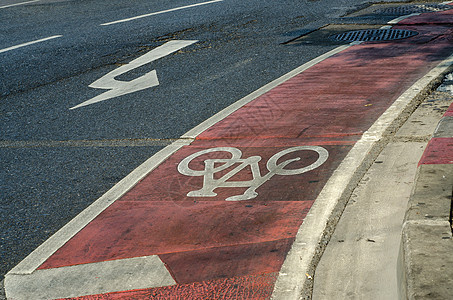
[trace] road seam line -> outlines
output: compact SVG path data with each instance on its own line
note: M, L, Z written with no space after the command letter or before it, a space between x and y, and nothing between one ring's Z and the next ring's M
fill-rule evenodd
M0 148L28 148L51 147L135 147L158 146L166 146L178 141L185 141L188 139L163 139L141 138L135 139L117 139L95 140L55 140L33 141L0 141Z
M404 222L403 227L407 227L409 225L414 225L433 226L443 226L450 227L451 225L449 221L448 220L440 219L428 219L424 220L408 220Z

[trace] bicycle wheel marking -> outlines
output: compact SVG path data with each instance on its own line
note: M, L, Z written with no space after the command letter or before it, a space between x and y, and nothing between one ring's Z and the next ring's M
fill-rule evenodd
M178 166L179 173L188 176L203 176L203 187L198 190L191 191L186 195L189 197L214 197L218 195L213 190L222 187L249 187L242 195L231 196L225 199L227 201L240 201L253 199L259 195L255 190L275 175L281 175L285 176L302 174L315 169L325 163L329 155L327 150L322 147L316 146L298 146L286 149L279 152L272 156L267 162L266 166L269 172L262 177L258 163L263 159L259 156L253 156L243 159L242 153L239 149L232 147L220 147L203 150L192 154L183 159ZM297 151L314 151L318 153L318 159L313 163L307 166L296 169L285 169L288 165L301 159L300 157L289 159L278 164L278 160L285 155ZM204 170L194 170L189 167L190 162L200 156L214 152L227 152L231 154L231 158L227 159L208 159L204 160ZM243 170L248 167L250 167L253 179L245 181L230 181L232 177ZM240 164L217 180L214 175L229 168L238 163Z

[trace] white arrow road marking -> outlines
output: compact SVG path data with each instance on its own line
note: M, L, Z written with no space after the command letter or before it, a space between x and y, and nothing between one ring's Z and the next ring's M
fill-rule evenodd
M69 109L74 109L102 101L145 89L159 85L156 71L153 70L142 76L130 81L123 81L117 80L114 78L132 70L175 52L198 41L196 40L185 41L181 40L173 40L175 41L170 41L154 49L142 56L110 72L88 86L92 88L106 89L110 90L82 103L75 106Z

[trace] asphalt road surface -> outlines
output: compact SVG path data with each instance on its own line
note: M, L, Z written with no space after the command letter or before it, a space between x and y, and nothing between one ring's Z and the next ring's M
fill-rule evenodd
M216 0L212 1L162 0L151 1L139 0L124 1L116 0L0 0L0 151L1 155L0 178L1 189L0 204L0 273L1 277L50 236L150 156L217 112L278 77L337 46L331 43L287 44L290 40L327 24L344 23L341 17L365 4L365 0L281 0ZM380 23L379 19L367 21Z

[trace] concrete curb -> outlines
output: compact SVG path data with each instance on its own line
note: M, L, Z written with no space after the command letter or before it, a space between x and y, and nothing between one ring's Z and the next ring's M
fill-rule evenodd
M0 283L0 300L6 300L6 296L4 288L4 280L1 280Z
M452 194L453 188L453 119L451 115L453 108L453 103L440 121L419 163L417 174L416 183L408 205L408 209L404 220L398 272L400 281L399 286L402 299L453 299L453 287L452 283L453 273L453 244L451 219L453 198Z

